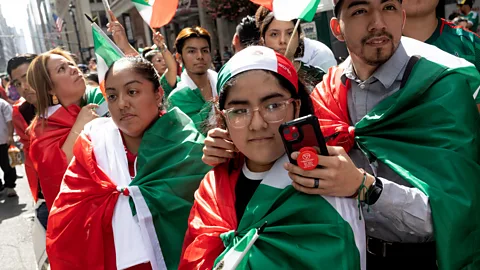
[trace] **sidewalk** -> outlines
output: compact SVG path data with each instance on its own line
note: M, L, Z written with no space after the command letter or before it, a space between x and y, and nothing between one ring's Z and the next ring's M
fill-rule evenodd
M18 197L12 198L7 198L5 194L0 195L0 269L5 270L35 270L36 268L32 240L32 228L34 213L32 198L23 166L17 166L17 174L25 176L17 181L17 189ZM3 173L0 169L0 178L3 178Z

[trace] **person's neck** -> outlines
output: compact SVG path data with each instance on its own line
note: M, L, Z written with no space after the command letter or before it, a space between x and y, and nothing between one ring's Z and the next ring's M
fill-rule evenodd
M363 62L363 61L354 55L351 54L351 60L353 68L358 79L362 81L364 81L371 77L372 75L376 70L379 66L373 66Z
M260 164L253 161L249 159L246 159L246 164L248 169L252 172L258 173L263 172L265 172L269 170L273 167L274 163L268 164Z
M81 99L77 100L68 101L68 100L65 102L64 103L62 100L61 105L66 108L72 105L75 105L80 106L81 104Z
M424 42L430 38L435 31L438 25L438 20L435 11L425 16L419 17L407 17L406 23L403 31L403 35L420 41Z
M468 15L471 11L471 9L468 9L464 14L462 11L463 15Z
M141 143L142 137L142 136L137 137L133 137L129 136L124 133L123 132L123 136L126 148L133 154L137 154Z
M207 71L203 74L194 74L190 72L187 69L187 73L189 77L190 77L197 87L201 89L209 86L210 84L208 76L208 71Z

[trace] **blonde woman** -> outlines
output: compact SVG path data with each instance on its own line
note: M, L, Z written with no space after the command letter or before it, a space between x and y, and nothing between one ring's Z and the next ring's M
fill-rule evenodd
M31 145L30 156L34 166L38 173L40 184L48 209L50 209L59 191L62 178L73 156L73 145L85 124L98 117L95 110L104 100L99 88L87 88L83 75L68 52L58 49L53 49L35 58L28 69L27 76L27 83L36 90L37 102L37 114L29 128L31 139Z

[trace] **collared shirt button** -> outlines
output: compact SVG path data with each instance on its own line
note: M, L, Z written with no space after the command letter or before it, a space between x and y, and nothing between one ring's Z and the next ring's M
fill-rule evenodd
M373 228L368 229L371 231L369 232L374 232L376 230Z
M412 235L416 234L412 231L408 232Z
M365 88L365 84L359 84L359 87L363 90Z

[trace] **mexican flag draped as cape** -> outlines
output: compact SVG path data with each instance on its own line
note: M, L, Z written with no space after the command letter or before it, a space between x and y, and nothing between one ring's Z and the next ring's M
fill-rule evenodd
M37 173L34 168L33 163L29 155L30 147L30 136L26 132L27 127L28 129L28 124L20 111L22 107L31 106L28 102L22 98L18 103L13 106L12 120L16 134L20 137L20 141L23 145L23 150L25 158L25 170L30 189L35 203L38 198L38 189L39 185Z
M188 217L193 201L193 195L204 175L211 168L201 162L202 150L204 138L195 128L190 119L175 107L160 118L145 132L138 152L137 167L138 172L134 180L130 179L127 159L120 132L111 118L101 118L93 121L87 125L74 146L74 158L65 175L61 191L50 214L47 235L47 252L53 269L123 269L144 263L149 261L153 269L177 269Z
M237 221L235 207L235 187L243 164L242 160L235 160L237 167L232 170L231 164L223 164L216 167L206 175L195 195L195 202L189 217L189 225L185 240L179 269L212 269L214 263L218 263L242 238L254 229L259 228L267 221L267 225L236 269L316 269L320 266L326 269L365 269L365 230L363 220L360 219L357 203L354 199L308 195L296 191L291 185L291 180L282 165L289 160L283 155L274 165L262 181L250 201L241 220ZM224 265L232 265L232 262L226 261Z
M29 154L33 164L34 168L37 172L41 187L48 209L51 209L54 201L60 189L61 182L68 165L65 154L61 148L66 140L75 121L81 109L78 105L72 105L66 108L59 104L48 108L47 119L38 119L32 131L31 138L31 146ZM84 99L82 103L87 104L91 103L100 104L104 102L104 99L99 88L87 88Z
M177 88L171 92L168 98L168 106L172 108L177 107L191 118L198 130L203 132L204 128L203 124L212 110L212 105L209 101L205 101L200 89L199 89L188 75L186 71L182 71L180 83L177 83ZM217 95L216 89L217 79L217 72L208 69L208 77L212 90L213 98Z
M325 136L337 135L329 144L342 146L348 151L356 142L372 161L379 159L408 182L423 192L428 196L432 214L439 269L480 269L480 144L480 119L472 95L480 86L480 76L473 65L465 65L465 61L452 56L445 56L444 66L421 57L414 66L406 83L401 89L379 103L360 121L353 126L349 121L347 99L349 83L343 84L341 78L343 70L339 67L331 68L323 81L311 95L315 110ZM429 45L425 45L440 57L444 53Z

